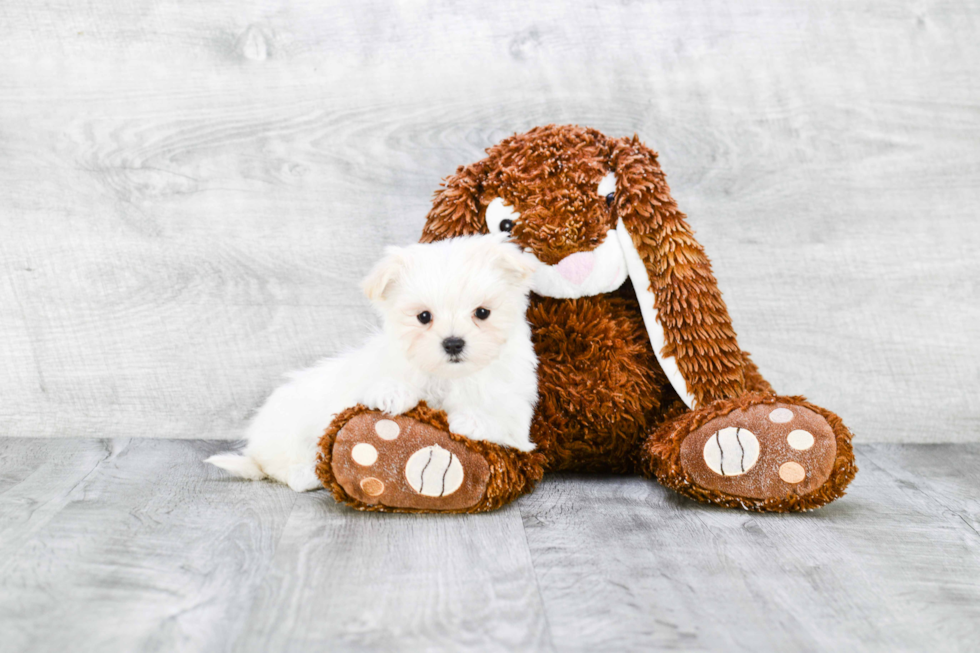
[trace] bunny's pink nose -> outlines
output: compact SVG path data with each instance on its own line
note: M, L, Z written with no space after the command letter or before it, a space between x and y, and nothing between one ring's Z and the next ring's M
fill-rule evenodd
M594 252L576 252L564 258L556 264L557 269L563 278L575 284L581 284L590 274L594 266L595 260Z

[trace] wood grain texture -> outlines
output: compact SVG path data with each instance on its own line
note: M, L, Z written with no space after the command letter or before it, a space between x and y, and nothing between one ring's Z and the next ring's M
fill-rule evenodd
M233 480L199 461L225 445L218 441L0 438L0 651L353 651L596 651L727 650L974 651L980 634L980 445L863 445L857 451L862 471L845 498L813 514L757 515L697 505L639 477L549 475L535 492L498 513L471 516L361 514L337 505L325 491L299 495L271 483Z
M301 497L294 506L275 557L237 646L248 651L465 651L528 651L553 650L518 508L512 505L500 511L479 516L459 515L440 516L358 513L336 503L324 491Z
M801 393L841 414L862 441L976 442L980 436L974 389L980 384L980 230L975 213L980 201L980 6L975 3L749 1L526 3L385 2L140 0L79 5L69 0L20 0L0 5L0 235L0 434L24 436L235 438L248 414L277 383L280 374L357 343L372 317L355 284L385 244L415 241L438 181L508 134L549 122L589 124L615 136L637 133L659 151L673 191L712 258L742 343L781 393Z
M244 624L258 582L265 575L296 494L281 485L234 483L199 461L222 445L170 440L80 440L0 439L0 460L4 480L0 493L0 651L137 651L227 651Z
M659 650L723 650L866 651L975 650L980 629L980 533L977 529L978 505L975 499L980 451L976 445L897 446L881 444L859 447L858 459L863 469L843 499L813 513L794 515L759 515L702 506L654 485L623 478L588 479L570 476L543 485L520 504L554 641L574 642L570 650L642 650L646 645Z

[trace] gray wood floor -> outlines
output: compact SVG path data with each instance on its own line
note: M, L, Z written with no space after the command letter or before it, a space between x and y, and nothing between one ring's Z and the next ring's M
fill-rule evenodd
M557 650L562 651L629 650L932 651L977 650L980 625L980 445L865 445L857 448L861 471L847 498L805 515L758 515L699 506L640 478L551 476L533 494L497 513L475 516L364 515L338 506L326 492L297 495L278 485L232 481L199 460L227 445L222 442L166 439L56 440L5 438L0 445L0 650L9 651Z

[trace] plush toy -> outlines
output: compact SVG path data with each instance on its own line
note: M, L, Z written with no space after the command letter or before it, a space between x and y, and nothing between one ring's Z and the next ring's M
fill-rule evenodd
M539 400L530 435L538 448L531 454L449 433L444 414L423 404L403 415L388 416L358 405L337 416L321 439L317 473L337 499L357 509L400 512L477 512L495 509L532 490L545 471L564 470L642 474L692 499L727 507L779 512L815 509L841 496L856 473L850 433L838 416L797 396L777 396L739 344L705 253L671 195L655 153L636 138L609 138L594 130L575 126L546 126L508 138L488 149L486 159L459 168L436 193L422 236L423 243L468 234L503 231L540 261L528 314L539 364ZM359 464L351 451L365 441L380 452L370 465Z

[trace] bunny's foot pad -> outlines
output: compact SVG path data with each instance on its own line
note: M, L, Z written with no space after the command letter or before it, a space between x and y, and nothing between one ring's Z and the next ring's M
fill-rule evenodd
M834 434L825 418L803 407L777 403L768 405L755 405L709 421L686 438L681 446L681 463L696 483L702 487L732 495L756 499L766 499L794 494L806 494L821 486L829 478L836 455L836 444Z
M664 433L659 433L650 449L652 473L665 485L695 499L724 506L779 512L812 509L840 497L856 472L851 445L851 434L836 415L806 402L802 398L769 396L755 399L749 397L709 405L706 409L683 416Z
M373 411L353 415L336 433L330 453L330 475L356 507L364 509L405 509L413 511L466 511L481 502L486 492L490 471L485 458L453 438L445 431L407 416L389 416Z

